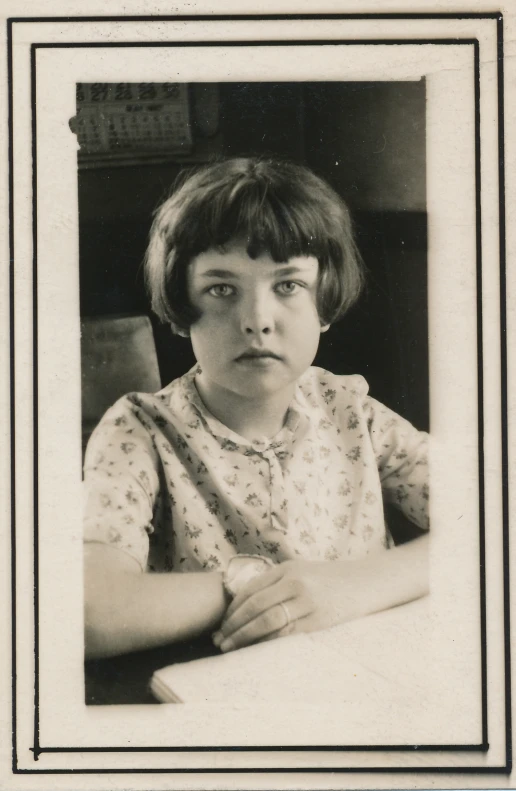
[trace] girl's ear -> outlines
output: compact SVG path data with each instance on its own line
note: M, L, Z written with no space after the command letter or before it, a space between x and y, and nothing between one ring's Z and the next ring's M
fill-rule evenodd
M321 325L320 332L322 333L328 331L331 325L329 324L325 324L327 325Z

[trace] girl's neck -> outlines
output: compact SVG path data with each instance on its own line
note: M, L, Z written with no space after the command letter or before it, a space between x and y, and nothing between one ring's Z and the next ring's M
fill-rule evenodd
M249 399L219 387L213 383L206 383L202 376L197 375L195 380L198 391L204 404L214 416L218 420L235 433L249 440L264 437L272 438L279 432L284 425L289 406L294 394L295 385L276 393L255 399Z

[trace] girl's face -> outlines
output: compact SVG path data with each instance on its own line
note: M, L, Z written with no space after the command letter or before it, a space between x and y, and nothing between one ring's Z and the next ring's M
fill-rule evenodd
M294 383L311 364L317 351L320 335L328 327L321 327L316 306L319 261L313 257L295 257L284 264L275 262L267 253L253 260L248 255L243 244L233 243L223 252L211 249L199 255L190 263L188 271L188 291L191 302L199 311L200 317L189 330L195 356L202 369L202 377L205 388L213 387L253 400L293 390Z

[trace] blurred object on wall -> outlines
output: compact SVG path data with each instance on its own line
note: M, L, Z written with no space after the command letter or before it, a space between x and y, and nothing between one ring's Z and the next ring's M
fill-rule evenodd
M188 86L182 83L77 83L77 115L70 124L79 139L79 167L91 167L117 164L130 164L163 158L167 159L172 155L189 153L193 145L192 129Z

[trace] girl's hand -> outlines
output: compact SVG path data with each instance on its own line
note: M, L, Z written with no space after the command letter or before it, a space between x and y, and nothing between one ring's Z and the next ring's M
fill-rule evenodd
M417 599L428 594L428 536L426 535L398 547L353 561L286 561L250 581L237 595L228 608L218 631L214 636L214 643L224 652L289 634L316 631Z
M325 562L288 560L250 581L235 598L229 606L219 630L214 636L214 642L224 652L288 634L320 630L367 614L367 605L364 593L364 585L369 564L361 561L349 562Z

